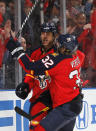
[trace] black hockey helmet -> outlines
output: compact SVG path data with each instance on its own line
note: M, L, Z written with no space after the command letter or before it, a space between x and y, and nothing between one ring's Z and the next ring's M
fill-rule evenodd
M61 34L58 38L58 40L57 40L59 44L58 48L64 47L66 50L65 51L72 54L73 53L78 49L78 44L79 46L76 36L69 34Z
M43 23L41 26L41 32L52 32L54 34L57 32L55 24L52 22L45 22L47 23Z

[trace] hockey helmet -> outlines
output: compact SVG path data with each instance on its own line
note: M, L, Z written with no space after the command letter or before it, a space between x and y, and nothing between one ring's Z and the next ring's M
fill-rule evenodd
M58 40L57 40L59 44L59 47L58 48L64 47L66 52L71 53L71 54L75 52L78 48L78 44L79 46L76 36L69 34L61 34L58 38Z
M52 22L46 22L48 23L43 23L41 26L41 32L52 32L54 34L57 32L55 24Z

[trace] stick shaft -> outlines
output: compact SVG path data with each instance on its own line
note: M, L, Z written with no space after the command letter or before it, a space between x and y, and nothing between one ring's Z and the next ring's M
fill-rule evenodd
M35 0L35 2L30 11L26 17L23 23L22 24L21 28L19 30L16 35L16 37L17 39L20 35L24 27L30 16L34 10L39 1L40 0Z
M50 107L47 107L42 110L38 113L36 115L32 116L31 115L27 113L23 110L20 108L16 106L15 108L14 108L16 112L24 117L26 117L26 118L30 120L28 121L30 121L38 116L44 112L50 109L48 108Z

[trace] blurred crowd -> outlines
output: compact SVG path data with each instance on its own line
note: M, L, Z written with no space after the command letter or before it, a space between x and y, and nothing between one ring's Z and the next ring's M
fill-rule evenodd
M95 60L96 52L96 39L95 35L96 35L95 31L96 25L96 0L66 0L66 23L67 23L66 27L66 31L67 33L76 35L78 39L79 45L79 49L85 53L85 60L82 69L82 78L85 80L89 80L89 82L86 86L96 87L96 58ZM57 32L56 39L61 32L61 25L60 21L61 21L60 8L61 7L60 0L41 0L36 7L32 13L30 17L26 23L21 33L21 44L24 48L24 50L28 53L29 57L32 50L40 45L40 32L41 18L40 13L41 9L39 5L41 1L43 4L44 21L46 22L51 21L55 23L57 28ZM7 30L7 24L9 21L11 25L11 29L16 33L15 26L15 20L17 16L16 15L15 0L0 0L0 88L15 88L15 59L13 60L11 59L12 57L8 51L6 49L6 39L4 35L4 30ZM21 0L21 26L29 12L32 8L33 5L34 7L35 0Z

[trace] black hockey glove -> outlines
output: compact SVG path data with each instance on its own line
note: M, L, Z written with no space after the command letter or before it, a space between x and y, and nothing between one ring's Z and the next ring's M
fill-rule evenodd
M10 38L6 46L6 48L10 51L12 56L14 57L18 57L20 54L24 53L24 51L23 47L21 47L19 42L14 40L13 37L10 37Z
M29 85L27 83L21 82L23 83L20 83L17 87L15 92L18 97L22 99L26 99L30 91L29 89Z

